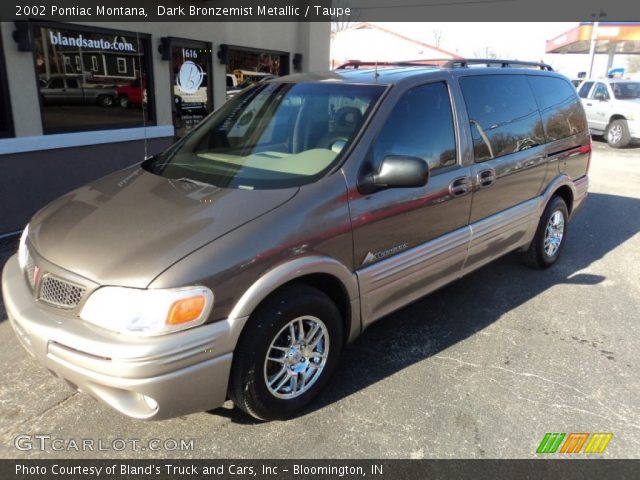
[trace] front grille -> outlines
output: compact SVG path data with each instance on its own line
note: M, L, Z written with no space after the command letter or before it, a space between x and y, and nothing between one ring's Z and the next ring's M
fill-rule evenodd
M59 308L71 309L76 307L80 302L85 291L85 288L51 276L45 276L41 282L39 294L39 300L43 302Z

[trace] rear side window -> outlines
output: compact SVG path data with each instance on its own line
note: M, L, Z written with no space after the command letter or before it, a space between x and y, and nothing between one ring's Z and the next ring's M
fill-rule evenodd
M527 76L540 109L547 141L553 141L568 137L586 130L586 123L584 114L574 88L566 81L559 78L540 76Z
M378 166L386 155L404 155L418 157L426 160L432 170L457 164L455 133L451 104L447 86L443 81L413 88L404 94L398 101L375 142L373 150L373 158L374 166Z
M536 101L524 75L480 75L460 78L460 83L469 117L474 146L475 162L481 162L527 149L544 143L544 134L541 120Z
M594 82L584 82L580 88L578 93L580 98L587 98L590 91L592 87Z

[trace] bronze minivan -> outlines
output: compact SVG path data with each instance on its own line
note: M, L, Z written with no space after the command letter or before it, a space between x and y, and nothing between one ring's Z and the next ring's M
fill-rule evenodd
M164 153L98 180L61 197L35 214L22 235L19 250L3 267L2 290L9 319L24 348L70 386L103 401L125 415L141 419L160 419L219 407L227 399L252 416L265 420L294 416L320 392L338 363L341 350L375 320L509 252L520 249L527 264L544 269L555 263L563 250L569 221L587 195L591 143L583 109L572 83L545 65L500 60L480 61L457 60L433 65L380 65L350 64L331 72L294 75L260 83L235 96Z

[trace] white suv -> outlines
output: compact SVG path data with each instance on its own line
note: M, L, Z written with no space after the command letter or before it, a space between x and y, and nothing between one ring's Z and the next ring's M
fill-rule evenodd
M584 106L590 132L599 135L605 134L608 144L615 148L624 148L633 140L640 139L640 81L636 81L616 79L603 79L601 80L586 80L577 89Z

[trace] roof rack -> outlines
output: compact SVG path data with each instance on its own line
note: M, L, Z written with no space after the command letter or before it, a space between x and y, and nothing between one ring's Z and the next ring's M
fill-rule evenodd
M484 65L488 67L494 66L498 66L502 68L517 67L533 67L548 71L553 71L553 69L550 65L540 62L521 61L517 60L493 59L477 59L452 59L444 64L444 68L465 68L471 65Z
M336 69L357 69L361 67L384 67L388 66L407 67L431 67L454 68L466 68L472 65L483 65L488 67L497 66L502 68L517 67L530 67L539 68L540 70L553 71L553 69L550 65L540 62L536 62L501 59L476 59L458 58L456 59L444 58L429 59L408 61L380 61L382 62L369 61L351 60Z
M369 61L351 60L346 63L337 67L336 70L345 69L357 69L361 67L386 67L390 66L401 67L417 66L428 67L436 67L441 65L429 62L435 62L435 60L415 61Z

